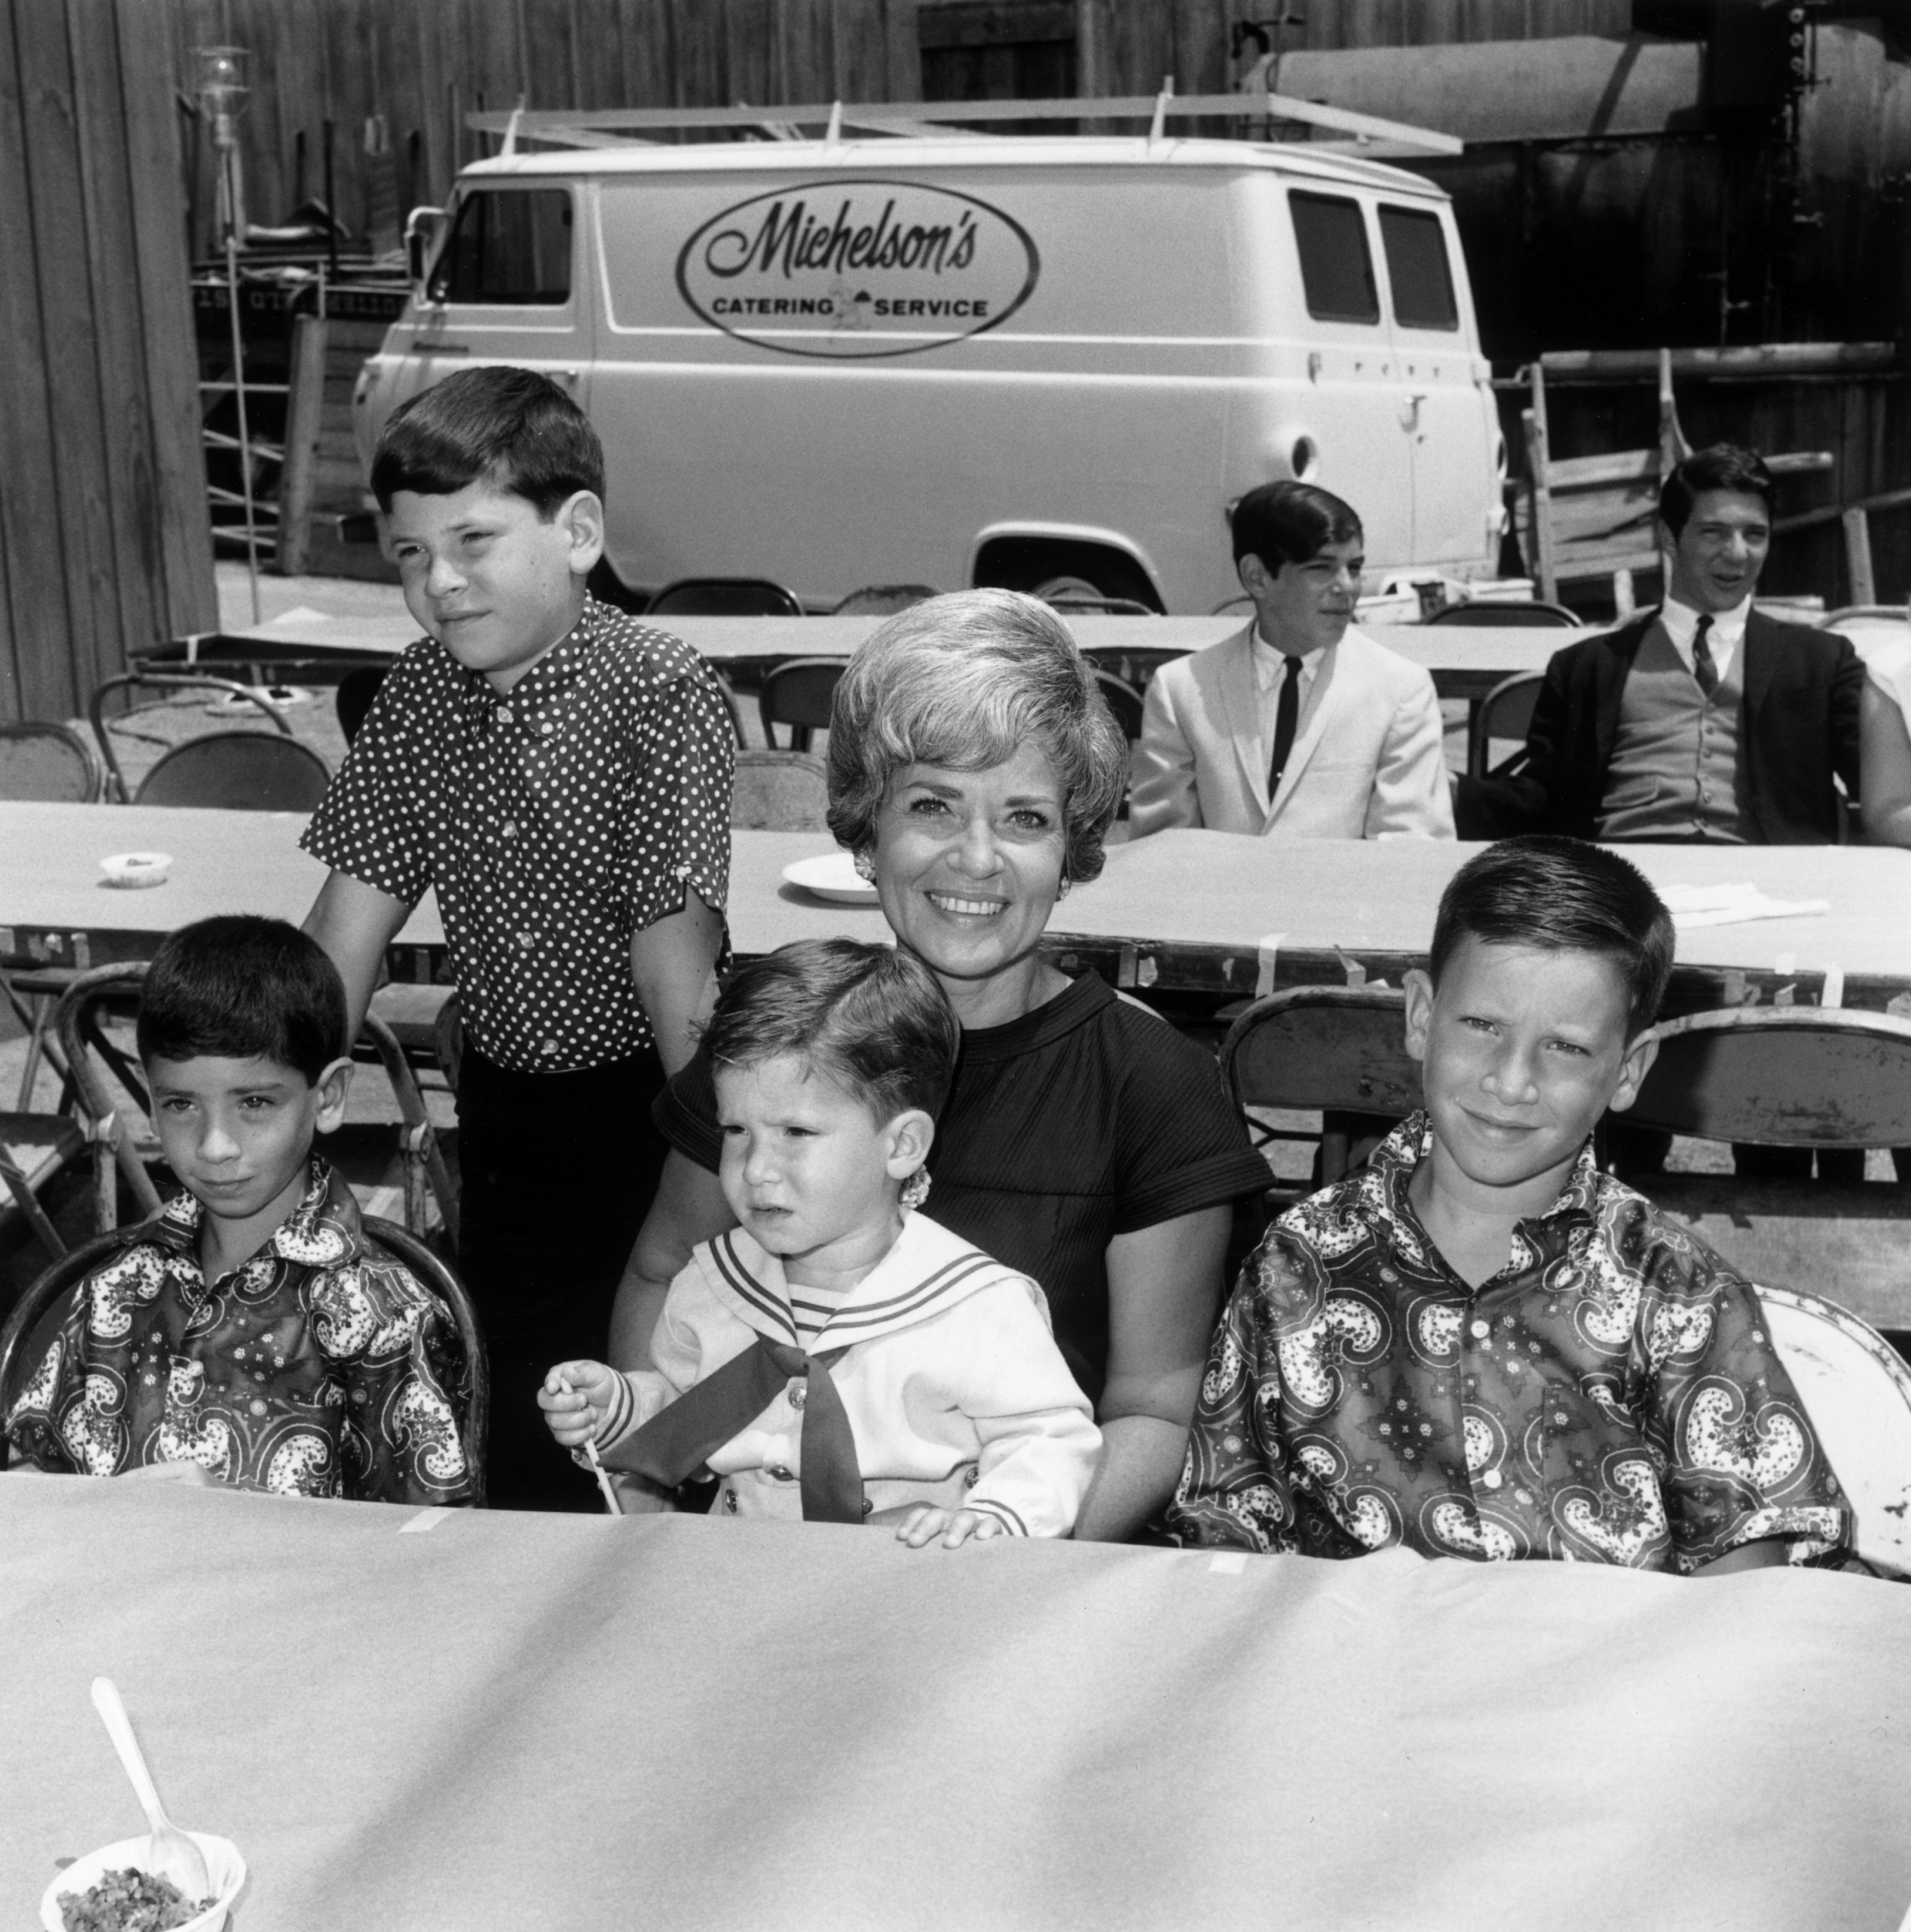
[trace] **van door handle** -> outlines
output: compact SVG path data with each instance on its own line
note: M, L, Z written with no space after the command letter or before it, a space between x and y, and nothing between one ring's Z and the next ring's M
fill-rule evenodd
M1427 392L1410 392L1406 399L1406 408L1400 419L1402 429L1409 433L1417 431L1419 427L1421 405L1427 398Z
M568 368L552 370L553 375L567 386L574 387L580 378L581 371L577 368Z

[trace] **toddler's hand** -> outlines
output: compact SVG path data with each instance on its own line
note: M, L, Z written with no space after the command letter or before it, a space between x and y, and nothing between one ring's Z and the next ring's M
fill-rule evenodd
M897 1528L897 1538L913 1550L923 1547L940 1535L942 1547L954 1548L969 1540L981 1541L1006 1532L999 1518L987 1513L969 1510L951 1510L921 1504L912 1510Z
M574 1360L559 1364L547 1373L537 1398L555 1440L566 1448L576 1449L598 1438L616 1402L622 1378L605 1365L592 1360Z

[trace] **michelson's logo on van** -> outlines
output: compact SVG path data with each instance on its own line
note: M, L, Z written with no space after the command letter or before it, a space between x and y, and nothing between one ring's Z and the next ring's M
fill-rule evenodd
M1038 279L1040 260L1032 238L1007 214L969 196L916 183L859 178L815 182L777 189L733 206L707 222L687 241L677 260L677 283L685 300L705 320L733 335L775 350L811 356L865 358L912 353L981 333L1002 322L1027 299Z

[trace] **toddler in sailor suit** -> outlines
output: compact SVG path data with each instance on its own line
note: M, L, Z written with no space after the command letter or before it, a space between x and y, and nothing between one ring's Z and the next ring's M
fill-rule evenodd
M960 1032L928 968L902 950L839 939L797 942L738 970L706 1031L723 1133L721 1186L740 1226L699 1247L672 1285L649 1344L651 1368L624 1373L590 1360L553 1368L538 1396L554 1436L576 1454L594 1442L607 1468L634 1474L665 1496L706 1470L720 1479L716 1514L890 1525L912 1548L1011 1534L1062 1538L1070 1533L1096 1463L1101 1436L1052 1336L1042 1290L921 1214L934 1120L952 1076Z

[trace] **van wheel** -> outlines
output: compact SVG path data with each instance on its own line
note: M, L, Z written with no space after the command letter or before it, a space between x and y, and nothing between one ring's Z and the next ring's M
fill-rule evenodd
M978 585L997 585L1050 600L1124 599L1151 611L1161 609L1161 596L1144 571L1131 558L1106 547L1032 537L1008 537L993 540L978 559L974 580Z

